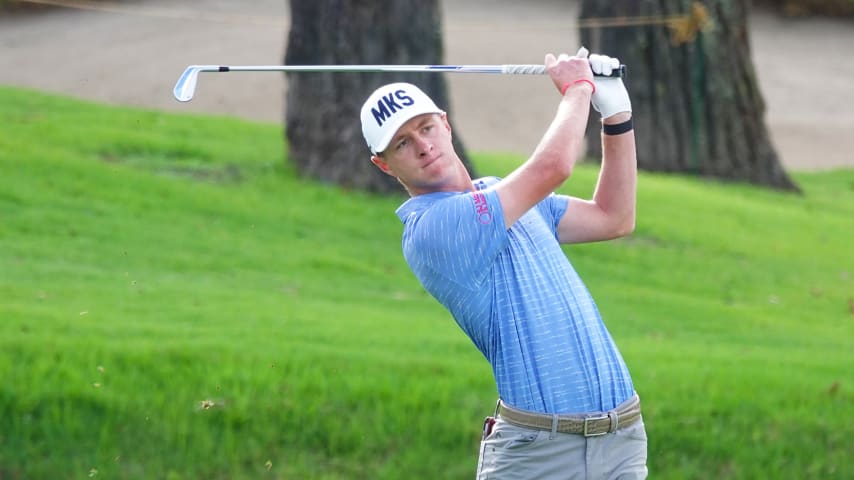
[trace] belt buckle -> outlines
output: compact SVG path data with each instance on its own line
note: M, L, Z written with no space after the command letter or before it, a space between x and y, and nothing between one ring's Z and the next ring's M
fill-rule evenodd
M589 433L588 429L590 420L591 421L606 420L610 421L610 417L606 414L605 415L590 417L585 418L583 422L583 429L582 433L584 437L593 437L607 435L605 434L609 433L610 428L609 428L602 432L598 433Z

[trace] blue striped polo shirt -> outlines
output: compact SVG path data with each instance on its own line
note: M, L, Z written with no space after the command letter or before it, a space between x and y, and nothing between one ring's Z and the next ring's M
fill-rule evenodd
M404 226L402 245L405 259L425 289L448 309L459 326L470 338L491 365L500 397L511 406L541 413L584 413L610 410L633 395L634 389L628 370L588 290L562 250L557 239L557 225L569 206L569 196L552 194L535 206L507 230L504 225L502 208L496 190L488 188L500 180L493 176L475 181L476 192L438 192L411 197L396 211Z

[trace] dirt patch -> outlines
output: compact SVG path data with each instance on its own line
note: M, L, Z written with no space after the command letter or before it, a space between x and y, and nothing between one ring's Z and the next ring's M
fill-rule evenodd
M284 75L273 73L203 74L195 100L182 104L171 98L173 85L186 66L193 64L282 64L289 21L286 0L256 0L248 4L226 0L147 0L143 2L76 2L88 8L38 7L38 11L0 12L0 84L22 86L110 103L172 111L220 114L267 122L281 122L284 116L286 83ZM854 166L854 109L850 109L854 86L854 20L827 18L788 18L761 9L750 16L752 55L766 106L766 123L783 164L794 171ZM574 51L578 44L576 3L563 0L471 0L442 2L447 64L541 63L546 52ZM448 74L452 119L456 130L472 151L502 151L528 155L534 148L555 112L555 97L548 79Z

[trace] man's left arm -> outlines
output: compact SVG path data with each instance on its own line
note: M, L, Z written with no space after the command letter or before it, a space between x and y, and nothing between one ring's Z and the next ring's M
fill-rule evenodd
M601 137L603 157L598 181L591 201L572 198L558 225L558 237L561 243L577 243L607 240L623 236L632 232L635 225L637 178L637 163L634 131L631 122L631 105L627 91L621 79L606 77L595 77L596 88L592 100L594 109L601 113L603 126ZM594 72L608 74L611 68L617 68L619 61L613 58L591 54L590 62Z

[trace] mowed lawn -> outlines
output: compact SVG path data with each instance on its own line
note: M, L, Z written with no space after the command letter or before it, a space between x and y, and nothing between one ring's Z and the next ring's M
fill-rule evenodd
M402 258L396 207L405 197L379 197L301 179L286 159L282 127L229 119L111 107L0 86L0 479L116 478L120 479L473 478L482 418L494 409L496 394L489 367L446 312L420 288ZM640 174L637 231L627 239L565 249L593 293L628 363L642 399L648 433L651 479L854 478L854 170L793 175L805 193L797 195L679 176ZM504 175L524 158L480 153L474 160L481 173ZM581 166L563 191L589 198L597 175L595 166Z

